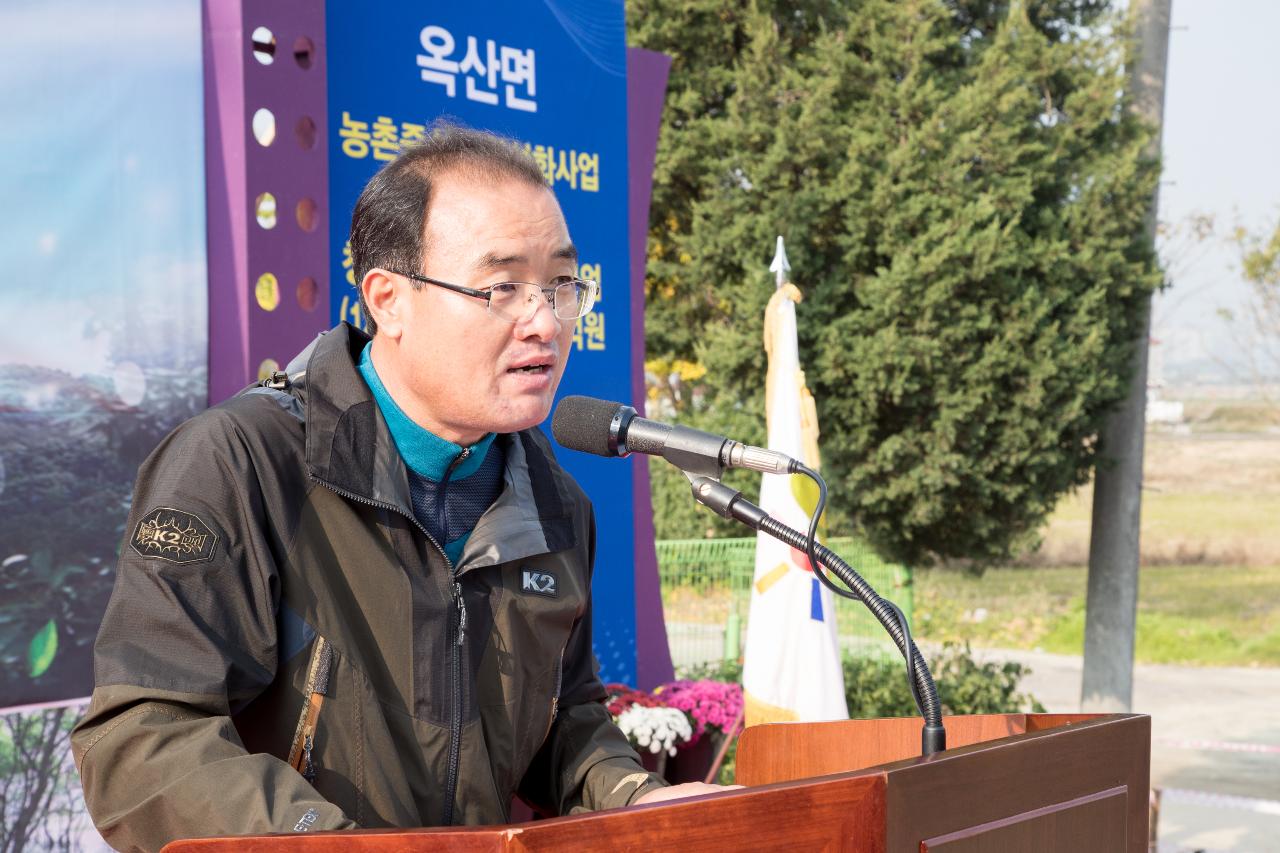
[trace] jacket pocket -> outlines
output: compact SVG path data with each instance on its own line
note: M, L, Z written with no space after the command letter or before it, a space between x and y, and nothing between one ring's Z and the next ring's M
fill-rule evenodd
M324 700L329 691L334 658L332 645L322 637L317 635L308 667L303 696L303 703L288 756L288 763L310 783L314 783L317 775L313 755L315 736Z

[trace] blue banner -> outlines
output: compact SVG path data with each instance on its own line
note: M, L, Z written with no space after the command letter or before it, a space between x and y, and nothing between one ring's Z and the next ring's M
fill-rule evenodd
M622 0L552 0L474 4L426 4L389 0L369 4L344 0L327 6L329 146L332 266L331 309L333 319L362 323L347 240L351 211L364 184L401 146L421 137L431 122L441 117L508 135L528 147L556 193L581 256L579 275L602 283L602 301L578 325L560 394L582 394L630 402L630 304L629 295L626 53ZM564 453L561 460L593 499L597 509L598 543L594 591L596 649L606 681L636 682L631 465Z

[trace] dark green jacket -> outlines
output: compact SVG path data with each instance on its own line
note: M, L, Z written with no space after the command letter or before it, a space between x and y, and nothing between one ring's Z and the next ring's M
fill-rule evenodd
M95 648L96 689L87 715L72 735L89 811L107 841L120 848L157 849L172 838L361 827L504 823L513 793L555 814L623 806L662 782L646 772L608 715L591 648L590 578L594 555L593 510L578 486L556 463L545 436L536 429L499 437L506 455L505 490L478 522L456 567L413 518L403 462L355 365L367 337L344 325L319 338L305 366L284 388L254 388L192 419L166 438L140 470L114 590Z

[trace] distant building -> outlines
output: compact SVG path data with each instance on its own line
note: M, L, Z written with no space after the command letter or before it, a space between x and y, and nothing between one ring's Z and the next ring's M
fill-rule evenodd
M1184 422L1184 403L1180 401L1162 400L1159 396L1159 389L1155 387L1148 387L1145 419L1148 424L1156 423L1161 424L1180 424Z

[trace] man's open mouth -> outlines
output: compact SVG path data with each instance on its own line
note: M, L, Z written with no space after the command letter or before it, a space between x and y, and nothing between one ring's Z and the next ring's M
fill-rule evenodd
M551 366L548 364L533 364L509 369L508 372L519 373L533 373L540 374L549 371Z

